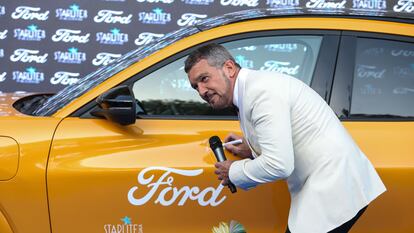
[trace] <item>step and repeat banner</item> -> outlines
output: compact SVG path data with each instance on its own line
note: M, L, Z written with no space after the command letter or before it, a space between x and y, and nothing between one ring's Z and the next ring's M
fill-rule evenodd
M145 44L170 32L195 23L200 20L230 12L238 11L257 7L264 8L270 6L271 1L247 0L109 0L70 1L66 0L22 1L2 0L0 6L0 92L6 92L25 91L30 92L56 92L76 82L84 76L102 66L106 65L127 52Z
M392 0L392 4L383 0L203 0L87 0L82 1L56 0L33 1L27 0L0 0L0 92L14 92L18 91L35 92L57 92L66 86L75 83L83 77L102 66L107 65L127 52L161 37L165 34L207 18L231 12L256 8L285 8L292 7L313 10L317 13L324 11L340 11L345 8L369 13L380 14L388 11L399 12L410 14L414 13L414 0Z

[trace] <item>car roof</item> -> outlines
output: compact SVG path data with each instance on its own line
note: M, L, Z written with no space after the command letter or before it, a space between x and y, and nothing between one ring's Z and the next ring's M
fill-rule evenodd
M165 47L181 39L202 31L208 30L223 25L255 19L262 19L280 17L342 17L359 18L380 20L393 21L399 21L407 23L414 23L414 14L396 11L394 6L392 10L382 9L377 9L373 10L350 8L345 7L337 9L313 9L303 5L303 6L263 9L253 9L229 13L224 15L214 17L201 21L194 25L185 27L167 34L163 37L129 52L110 64L102 67L95 71L87 75L77 83L63 89L50 98L41 106L33 112L33 115L42 116L46 116L51 115L85 93L124 69L148 56ZM324 2L324 0L310 0L313 2ZM341 6L339 5L331 4L333 6Z

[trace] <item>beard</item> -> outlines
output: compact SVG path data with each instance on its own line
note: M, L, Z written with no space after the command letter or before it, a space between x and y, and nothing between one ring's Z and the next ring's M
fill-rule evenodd
M231 95L232 97L233 93L231 93L231 82L228 76L222 71L220 71L220 75L221 77L224 81L225 88L224 93L220 94L216 93L208 100L209 105L214 109L223 109L228 107L232 104L231 101ZM211 98L215 98L215 102L213 103L211 103Z

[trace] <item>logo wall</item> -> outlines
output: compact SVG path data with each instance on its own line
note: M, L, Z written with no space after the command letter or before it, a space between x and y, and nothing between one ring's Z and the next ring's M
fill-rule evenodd
M326 12L335 13L347 12L371 15L403 14L408 15L414 14L414 0L254 0L121 0L71 1L67 0L53 1L38 1L22 0L20 1L1 1L0 6L0 65L0 92L29 91L57 92L67 86L72 85L100 67L108 65L128 52L142 46L157 45L153 43L173 31L185 27L192 26L208 18L236 11L260 8L287 9L297 12L302 11L320 13ZM299 74L301 67L282 59L259 61L245 53L256 49L255 45L247 45L240 48L234 56L242 66L257 69L272 70L294 75ZM295 52L299 45L286 43L287 44L267 45L264 50L286 54ZM380 70L360 66L360 78L379 77ZM402 76L406 73L406 67L402 67L396 74ZM402 56L408 53L401 52Z

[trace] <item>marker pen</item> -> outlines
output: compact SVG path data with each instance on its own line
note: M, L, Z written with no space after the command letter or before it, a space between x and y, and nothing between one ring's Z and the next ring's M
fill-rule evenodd
M235 140L224 143L222 143L223 146L228 145L242 144L242 142L243 144L242 139L237 139L239 140Z

